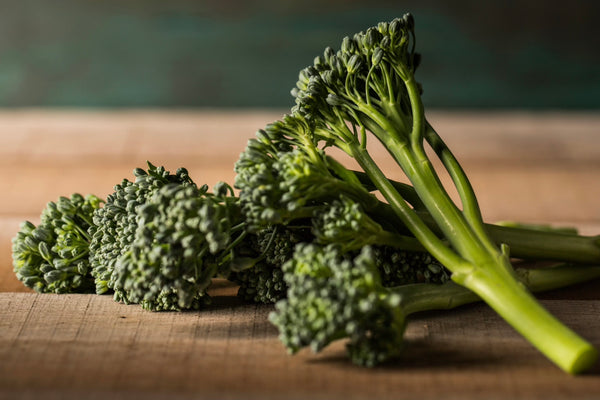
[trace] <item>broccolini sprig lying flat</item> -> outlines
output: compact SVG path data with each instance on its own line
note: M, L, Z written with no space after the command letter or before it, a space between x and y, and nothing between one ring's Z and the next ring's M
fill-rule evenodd
M92 218L93 213L100 208L103 201L94 195L82 196L74 193L70 198L60 197L57 202L49 202L41 215L41 222L37 227L29 221L23 223L20 230L13 239L13 266L17 277L24 285L42 293L54 293L93 292L93 281L89 259L89 245L90 237L87 231L93 225Z
M110 284L111 277L115 264L119 257L127 251L131 244L137 229L137 210L140 206L144 205L150 196L163 186L170 183L176 183L184 186L195 185L191 179L186 169L180 168L173 175L163 167L156 167L148 162L148 171L138 168L134 170L135 181L131 182L127 178L114 187L114 192L107 197L105 205L94 212L93 217L93 223L90 227L90 261L96 286L96 293L101 294L113 289Z
M218 194L209 193L206 186L198 188L194 185L185 186L176 183L166 185L156 191L137 211L138 225L133 240L123 255L118 258L111 277L109 286L115 290L115 299L127 303L140 303L143 308L155 311L170 310L199 309L210 300L206 291L214 277L230 262L233 243L241 231L233 225L240 222L240 216L236 201L230 194L220 190Z
M292 355L307 346L317 353L336 340L346 340L348 354L354 363L365 366L373 366L397 357L401 354L404 348L403 336L409 315L420 311L449 309L480 300L473 292L450 281L441 284L421 283L384 288L371 246L365 246L356 256L345 253L334 245L322 246L311 244L302 244L297 247L293 258L283 266L284 278L289 287L287 297L276 304L275 311L270 314L270 320L278 328L281 341ZM517 278L533 291L543 291L600 277L600 267L562 265L546 269L517 269Z

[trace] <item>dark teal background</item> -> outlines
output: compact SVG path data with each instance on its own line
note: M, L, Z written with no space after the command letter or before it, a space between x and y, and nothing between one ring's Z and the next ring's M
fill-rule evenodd
M288 107L293 103L288 91L294 86L298 71L307 65L328 45L337 48L343 37L409 11L416 17L417 47L424 57L418 76L425 89L424 99L427 106L461 108L527 108L598 109L600 105L600 0L563 2L530 0L446 1L295 1L277 0L219 1L113 0L0 0L0 107L36 106L153 107Z

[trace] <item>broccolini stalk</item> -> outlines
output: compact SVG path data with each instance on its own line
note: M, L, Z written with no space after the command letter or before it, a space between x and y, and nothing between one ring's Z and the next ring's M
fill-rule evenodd
M367 244L373 244L394 246L403 251L410 250L423 251L424 247L405 226L389 204L380 201L370 193L375 187L365 172L349 171L318 147L318 143L331 144L314 133L314 126L301 115L288 115L283 120L270 124L263 130L258 131L256 139L251 139L236 165L236 187L240 189L240 203L251 229L259 230L274 224L286 225L298 220L310 222L319 243L341 243L356 250ZM598 238L564 234L560 232L544 232L537 229L509 228L488 224L483 225L497 245L504 243L510 245L512 257L528 259L545 259L591 263L600 262L600 248ZM425 209L413 187L402 183L389 181L414 208L419 218L437 235L443 235L436 222Z
M90 262L96 286L96 293L101 294L112 289L110 282L112 273L117 259L128 250L134 237L138 226L137 215L137 209L144 204L160 187L170 183L175 183L185 186L191 186L195 185L184 168L178 169L176 173L172 174L163 167L156 167L148 161L148 171L138 168L133 171L135 178L134 182L124 179L121 184L115 185L113 193L108 196L105 205L94 212L93 217L93 223L90 228L91 241L90 246Z
M302 71L295 91L296 105L293 111L311 122L314 127L307 140L322 140L330 146L336 146L355 159L403 223L431 254L452 272L452 280L474 292L554 363L569 373L577 373L589 368L597 358L597 350L545 310L517 280L510 263L508 245L497 246L487 233L475 195L467 177L456 159L426 119L420 95L421 91L414 74L420 60L415 50L414 19L408 15L370 29L351 38L345 38L338 53L328 47L323 56L315 59L314 65ZM443 235L439 237L405 200L383 173L369 153L367 144L370 134L381 142L409 179L423 204ZM442 184L425 150L425 141L431 146L449 174L460 197L460 206L454 203Z
M477 295L451 281L441 284L414 284L388 288L383 286L370 246L365 246L357 256L346 255L335 246L329 245L325 247L312 244L302 244L297 247L293 258L283 266L284 278L289 287L287 298L276 303L275 311L270 314L270 320L278 328L281 340L290 353L295 353L307 346L317 353L334 341L344 339L348 340L347 349L351 360L358 365L373 366L399 356L404 348L403 337L408 315L421 311L452 308L479 300ZM518 278L534 291L548 290L600 277L600 267L576 266L564 266L539 270L524 269L517 272Z
M527 224L510 221L508 222L488 223L484 224L485 229L492 239L498 244L507 244L510 249L511 255L517 258L540 260L551 260L580 263L596 264L600 262L600 235L591 236L579 235L576 228L570 227L556 227L540 224ZM405 200L409 202L431 229L439 233L439 229L418 198L417 194L412 186L397 181L389 180ZM374 185L363 171L352 171L368 190L375 190ZM393 212L388 212L388 218L394 218ZM403 224L398 218L397 223Z
M210 300L206 291L215 275L226 270L232 259L233 247L237 239L246 234L238 225L241 219L237 202L228 186L220 183L213 193L208 193L206 186L199 188L193 185L184 186L177 183L166 185L159 189L137 211L138 226L131 244L127 250L117 261L110 282L115 291L115 300L127 303L139 303L144 308L152 311L198 309Z
M60 197L57 202L49 202L41 215L41 223L37 227L29 221L23 223L20 230L13 239L13 265L17 278L27 286L41 293L52 293L93 292L93 279L88 258L90 237L87 231L92 224L92 214L99 208L103 201L98 197L91 195L84 197L79 194L73 194L70 198Z

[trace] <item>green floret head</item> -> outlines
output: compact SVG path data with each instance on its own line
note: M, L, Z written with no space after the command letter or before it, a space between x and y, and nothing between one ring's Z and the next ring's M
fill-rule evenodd
M292 91L296 104L293 111L301 114L318 124L325 124L330 131L331 139L340 145L355 140L345 124L347 123L354 129L378 130L387 115L404 115L393 122L407 134L411 131L411 103L404 84L405 80L411 79L420 61L420 56L414 51L414 20L409 13L388 23L382 23L365 31L343 39L340 49L336 51L328 47L321 56L315 58L313 65L301 70L296 86Z
M327 141L316 137L312 126L304 117L297 115L289 115L282 120L269 125L265 129L258 132L256 138L250 140L235 166L236 176L235 186L240 190L240 202L249 223L258 228L263 228L275 224L286 224L298 219L311 217L315 206L320 206L322 202L335 199L342 193L349 197L370 205L377 201L360 183L354 175L349 180L350 172L326 155L323 149L318 148L317 143L327 145ZM336 175L341 171L343 176Z
M93 292L93 280L88 256L90 237L87 232L92 223L92 214L102 205L102 200L96 196L90 195L84 197L79 194L73 194L70 198L60 197L57 202L49 202L41 215L41 221L38 227L28 221L23 223L20 230L13 239L13 267L17 277L21 281L27 286L41 293L70 293Z
M236 203L229 203L227 198L223 198L207 192L205 187L185 186L176 183L163 186L142 206L138 208L138 226L133 240L127 251L117 261L109 284L115 291L115 299L127 303L139 303L145 308L153 311L197 309L203 306L209 299L206 291L212 279L229 260L232 225L232 210L235 215L239 215Z
M91 240L90 247L90 261L96 286L96 293L101 294L112 289L110 282L112 273L117 259L127 251L133 240L138 224L137 210L159 189L165 185L173 183L185 186L195 186L186 169L180 168L173 175L163 167L156 167L148 162L148 171L138 168L134 170L135 179L133 182L126 179L114 187L114 192L108 196L105 205L94 212L93 217L93 223L90 229Z
M313 244L298 244L293 258L283 266L284 278L288 287L287 298L276 303L276 309L270 316L270 320L279 330L281 340L292 354L305 347L310 347L313 351L318 352L335 340L348 339L347 350L353 362L360 365L373 366L396 356L402 350L402 338L405 326L405 318L400 309L400 298L383 287L375 265L370 247L365 247L357 257L346 256L334 246L320 246Z
M272 264L265 261L261 260L251 268L236 272L228 277L229 280L239 285L237 296L245 301L256 303L272 304L284 298L287 288L283 279L283 274L279 265Z
M341 195L326 206L321 207L316 211L312 220L313 228L313 232L318 242L322 244L337 244L345 252L362 249L364 246L376 243L378 238L383 232L383 228L367 214L361 204L343 195Z
M253 257L259 261L251 267L231 274L228 279L240 285L237 296L244 300L259 303L274 303L285 297L287 289L283 276L282 265L293 257L295 246L300 243L311 242L313 238L309 227L298 225L294 226L274 225L250 235L246 243L245 250L238 247L237 251L249 257Z
M410 284L421 283L442 284L451 280L451 273L438 261L427 252L405 251L386 246L373 246L373 253L374 261L380 273L383 285L386 287L393 287Z
M303 193L300 186L307 187L306 181L315 175L314 170L322 166L317 150L312 143L306 142L306 147L292 146L291 142L298 144L306 141L309 129L304 120L288 117L283 121L278 121L269 125L263 130L258 131L255 138L250 140L245 150L240 156L235 166L236 175L235 186L241 190L240 199L244 212L250 223L259 228L263 228L273 224L280 224L288 221L291 215L297 215L302 212L302 208L311 197L310 193Z

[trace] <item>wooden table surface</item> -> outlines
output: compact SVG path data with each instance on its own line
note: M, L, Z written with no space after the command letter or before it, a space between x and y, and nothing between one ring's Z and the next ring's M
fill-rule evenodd
M288 357L266 317L272 307L241 304L235 297L235 288L218 281L213 289L214 304L201 312L153 313L114 302L110 296L84 295L38 295L23 287L12 271L10 241L25 218L36 223L46 202L76 192L105 196L124 178L131 178L131 170L148 160L172 170L185 165L196 182L234 181L233 164L255 130L282 116L274 111L70 111L17 110L0 112L0 340L0 399L74 399L95 398L194 399L431 399L547 399L600 398L600 365L585 375L574 377L564 374L544 358L483 304L466 306L451 312L431 312L414 317L408 327L406 356L399 362L369 371L350 365L344 357L343 343L337 343L319 355L304 352ZM429 119L454 150L473 181L486 221L513 220L577 226L584 234L600 233L600 115L591 113L478 113L432 112ZM566 323L600 348L600 282L594 282L542 295L543 303ZM392 177L402 177L382 158L386 170Z

